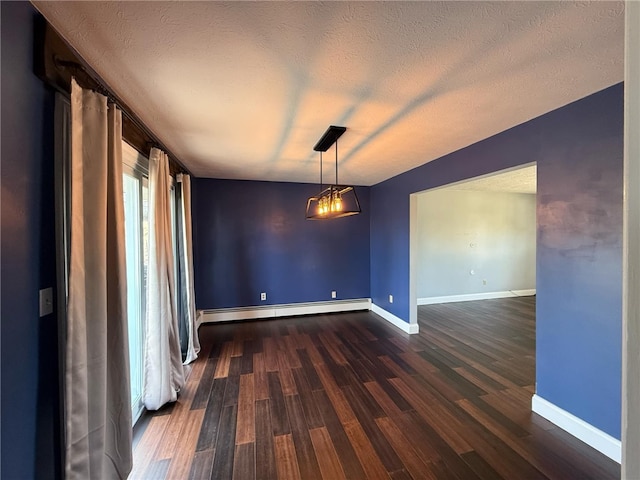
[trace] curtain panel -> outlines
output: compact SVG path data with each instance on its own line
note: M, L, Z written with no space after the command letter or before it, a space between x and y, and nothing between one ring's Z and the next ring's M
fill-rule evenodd
M176 401L178 393L184 384L184 375L180 345L178 320L176 306L176 291L174 283L174 263L172 243L170 199L171 179L169 173L167 154L156 148L152 148L149 159L149 264L148 268L147 313L145 333L145 375L143 395L143 401L147 410L157 410L166 403Z
M181 186L181 217L179 237L180 241L180 277L183 312L183 321L186 326L186 353L184 364L188 364L197 359L200 348L196 320L193 256L192 229L191 204L191 187L190 176L186 174L180 174L177 179Z
M129 374L123 192L122 187L122 114L114 105L108 106L106 96L81 88L72 79L71 108L71 175L69 294L67 309L65 368L65 479L126 479L132 467L132 428Z

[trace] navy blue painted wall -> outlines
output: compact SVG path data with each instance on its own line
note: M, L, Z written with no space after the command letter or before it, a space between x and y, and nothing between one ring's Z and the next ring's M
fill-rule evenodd
M360 215L324 221L310 221L305 219L306 199L319 191L318 185L312 184L223 180L212 179L194 179L193 197L194 253L196 303L197 309L207 309L331 300L331 290L337 291L337 299L369 298L369 187L356 187L363 211ZM267 292L267 301L260 302L260 292Z
M53 94L32 74L34 9L29 2L1 2L1 40L2 74L1 99L2 142L1 209L1 279L2 313L1 326L2 458L1 479L59 478L58 410L57 331L55 314L39 319L38 306L38 289L55 286L55 253L53 157Z
M615 437L620 438L621 316L622 157L623 135L623 85L619 84L371 187L371 294L373 302L408 322L409 315L409 194L460 180L535 161L538 167L537 342L537 393L546 399ZM387 303L389 293L394 294L394 304Z
M623 87L617 86L557 112L548 118L541 158L538 164L537 319L537 394L620 440L622 293L623 114Z

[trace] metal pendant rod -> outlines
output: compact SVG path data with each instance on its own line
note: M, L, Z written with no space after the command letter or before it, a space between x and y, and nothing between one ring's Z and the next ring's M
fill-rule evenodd
M335 184L338 185L338 142L336 138L335 145Z

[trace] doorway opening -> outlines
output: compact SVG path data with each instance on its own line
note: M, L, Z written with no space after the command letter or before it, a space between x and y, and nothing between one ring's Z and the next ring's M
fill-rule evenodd
M530 164L417 193L411 196L411 251L410 272L412 312L417 315L417 305L424 305L485 299L536 295L536 164Z

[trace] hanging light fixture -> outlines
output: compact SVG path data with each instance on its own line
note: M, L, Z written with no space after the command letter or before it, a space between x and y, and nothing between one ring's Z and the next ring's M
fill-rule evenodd
M361 213L361 209L354 186L342 185L338 185L338 138L346 131L346 127L338 126L330 126L314 147L314 150L320 152L320 193L315 196L310 197L307 201L306 214L306 219L311 220L316 220L336 218L354 215ZM331 184L324 188L322 177L323 172L322 153L327 151L335 142L335 183Z

